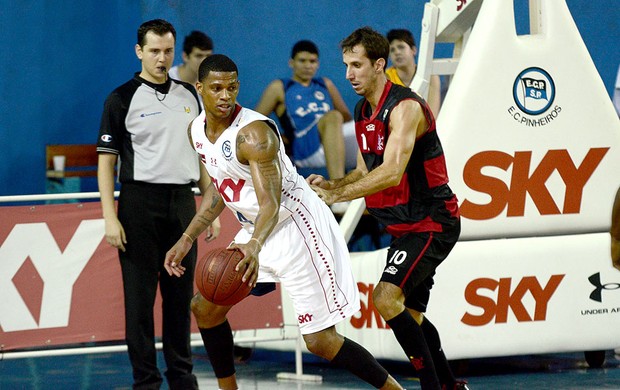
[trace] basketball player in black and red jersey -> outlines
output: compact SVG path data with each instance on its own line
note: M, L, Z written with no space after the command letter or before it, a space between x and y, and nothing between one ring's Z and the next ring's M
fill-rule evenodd
M357 167L342 179L330 180L312 174L307 180L322 199L328 204L365 197L368 212L386 227L386 231L393 236L384 271L373 295L374 304L391 328L419 377L422 389L467 389L466 383L455 380L441 347L439 335L432 323L424 317L436 268L447 256L456 243L460 233L460 219L456 197L449 187L443 150L435 128L435 120L426 102L408 88L396 85L386 79L385 72L390 47L385 37L367 26L355 31L341 42L346 75L355 92L363 97L356 106L354 116L359 151Z

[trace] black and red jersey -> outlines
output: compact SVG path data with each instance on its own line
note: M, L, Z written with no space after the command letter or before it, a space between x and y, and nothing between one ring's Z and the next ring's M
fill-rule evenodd
M395 186L365 197L368 212L386 226L386 232L398 237L411 232L443 231L443 225L452 225L458 221L459 215L457 198L448 185L447 170L442 146L436 131L435 119L426 102L418 95L408 88L396 85L388 81L374 113L366 98L359 101L355 109L355 125L358 144L367 168L370 172L383 163L384 150L389 138L389 124L391 111L403 100L410 99L417 101L421 105L428 124L426 132L417 138L407 166L400 183Z

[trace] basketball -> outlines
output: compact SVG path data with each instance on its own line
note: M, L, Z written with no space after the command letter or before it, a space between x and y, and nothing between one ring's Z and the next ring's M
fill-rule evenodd
M195 281L198 289L202 296L207 300L218 305L228 306L236 304L246 297L250 292L252 288L247 282L242 282L242 277L245 269L236 272L235 268L238 262L243 259L244 255L239 249L216 248L206 253L197 263L195 271Z

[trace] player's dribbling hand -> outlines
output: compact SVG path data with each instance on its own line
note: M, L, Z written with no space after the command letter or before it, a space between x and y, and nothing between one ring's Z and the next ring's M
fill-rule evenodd
M258 255L261 248L257 241L251 239L248 243L244 244L231 243L228 248L238 248L244 255L243 259L239 261L236 267L236 271L243 270L246 266L242 281L247 282L250 286L255 287L257 282L259 266Z

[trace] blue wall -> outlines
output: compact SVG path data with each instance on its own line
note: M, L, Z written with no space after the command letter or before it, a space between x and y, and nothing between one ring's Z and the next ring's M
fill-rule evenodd
M0 195L45 193L45 144L92 143L96 141L103 101L111 90L131 77L141 67L134 53L137 26L145 20L161 17L173 23L178 31L177 56L179 61L183 37L193 29L203 30L214 39L216 52L227 54L239 64L241 85L240 102L250 108L256 104L264 87L274 78L290 74L287 63L292 44L301 38L315 40L321 51L321 75L331 77L352 109L357 98L346 81L338 42L359 26L369 25L381 32L397 27L410 28L418 39L424 4L423 0L360 1L356 0L297 2L282 0L263 2L244 0L235 1L121 0L75 2L42 0L3 1L1 5L0 24L3 51L0 60L3 73L0 79L0 142L3 146L0 156ZM569 8L609 93L611 94L620 60L620 27L620 8L616 0L566 0ZM519 25L527 25L527 0L515 0ZM443 56L450 55L450 48L444 45L436 50Z

